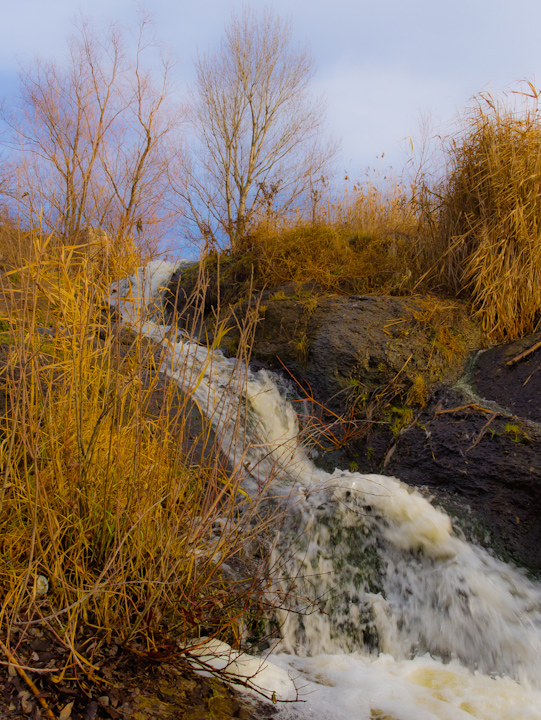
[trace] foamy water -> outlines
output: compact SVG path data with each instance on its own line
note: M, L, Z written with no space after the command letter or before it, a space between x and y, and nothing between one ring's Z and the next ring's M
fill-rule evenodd
M250 676L256 667L261 670L254 681L271 696L305 701L281 707L278 718L396 720L541 718L541 587L518 570L454 535L450 518L396 478L338 471L330 475L315 467L297 441L298 425L292 405L284 400L271 374L264 371L253 372L180 336L169 342L170 360L161 368L188 391L211 418L217 435L232 464L244 463L247 487L261 484L271 471L286 494L300 498L289 511L277 552L287 559L275 581L276 598L295 588L288 606L276 610L282 628L280 641L267 661L235 653L224 662L233 674ZM113 288L113 301L127 321L155 340L162 340L171 329L160 324L155 299L176 267L165 263L153 263ZM243 433L234 432L230 420L241 416Z

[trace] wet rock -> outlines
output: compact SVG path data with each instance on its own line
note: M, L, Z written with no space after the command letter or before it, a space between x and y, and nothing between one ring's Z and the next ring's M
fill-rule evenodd
M190 330L195 322L199 331L199 324L203 316L219 311L223 307L227 308L230 303L236 301L241 294L245 283L249 280L250 274L244 264L228 263L220 271L216 264L216 260L209 260L204 267L198 262L185 262L172 276L164 295L165 309L171 320L183 329Z
M310 288L291 284L280 289L263 293L235 309L237 317L243 317L250 304L259 312L252 353L253 368L266 367L294 378L310 397L337 412L355 407L357 412L372 417L375 403L381 406L392 402L423 401L428 397L432 388L444 380L456 379L462 372L465 359L471 350L482 345L482 335L460 304L440 301L429 297L412 298L384 296L319 296ZM225 353L231 355L237 351L239 332L233 328L220 344Z
M541 332L514 342L500 345L480 354L476 361L476 368L473 382L479 394L500 404L514 414L541 423ZM537 349L532 352L528 351L538 345ZM523 355L522 359L513 360Z
M541 360L540 349L510 366L507 362L540 340L539 336L532 336L521 341L500 346L479 354L467 379L473 384L441 389L435 393L428 405L417 413L410 425L402 430L395 439L388 429L371 432L364 449L363 466L397 476L409 484L427 487L445 502L454 501L471 508L479 528L478 541L488 532L486 541L503 559L512 559L538 573L541 569L541 524L538 519L541 508L541 426L532 419L538 417L541 398L539 387L533 380Z
M231 310L237 318L243 318L251 307L259 312L251 360L280 371L286 370L312 391L316 400L338 410L345 405L369 406L376 395L405 397L415 384L418 399L425 399L433 386L445 378L458 378L468 353L482 345L482 334L460 302L439 300L433 297L344 296L326 294L314 282L301 284L290 282L276 288L266 290L230 307L227 300L242 279L232 275L226 284L220 285L222 317ZM169 298L176 298L175 311L178 323L184 328L193 314L201 284L201 271L194 265L173 279L169 287ZM215 315L218 309L216 277L209 275L203 309L209 318L205 332L211 339ZM236 354L241 331L232 329L220 344L228 355Z
M442 304L431 298L412 298L381 296L318 297L308 295L299 299L271 300L266 303L266 309L256 335L254 357L275 368L281 367L278 358L295 374L309 384L318 400L336 409L349 402L367 406L379 391L391 395L407 393L417 377L422 377L425 386L420 392L427 392L429 386L447 376L455 377L460 373L465 353L480 342L480 334L460 305ZM455 353L447 351L443 337L438 340L437 333L445 322L449 339L454 343Z
M319 462L394 475L410 485L428 487L443 502L473 513L478 542L486 540L500 555L536 571L541 570L541 430L533 421L541 421L541 346L513 364L507 363L541 341L541 334L479 352L466 353L484 340L456 303L452 317L436 310L430 318L431 299L382 297L322 298L307 318L298 301L287 299L269 304L254 349L255 356L269 366L278 367L278 356L301 382L309 383L316 399L344 414L354 402L359 416L377 420L366 436L326 459L320 453ZM296 355L295 340L305 332L309 347L304 359ZM469 362L468 388L454 385ZM426 396L415 395L417 382Z

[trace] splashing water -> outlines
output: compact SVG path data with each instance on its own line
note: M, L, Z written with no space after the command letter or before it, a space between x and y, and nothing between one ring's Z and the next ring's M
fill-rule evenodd
M281 624L281 640L265 667L277 666L278 687L267 686L283 699L305 699L304 705L288 705L279 711L279 718L379 720L541 719L541 586L527 579L524 573L454 535L450 518L396 478L339 471L329 474L315 467L297 441L298 424L290 403L283 399L270 373L254 372L181 336L176 342L170 342L170 361L161 369L184 387L212 419L217 436L234 467L242 459L246 472L246 486L263 480L271 472L278 476L285 495L295 488L296 503L288 512L278 552L282 554L281 571L274 585L278 597L289 596L289 607L276 610ZM176 267L166 263L153 263L111 289L112 299L126 321L159 342L172 328L159 324L156 297ZM237 413L244 414L241 434L228 424ZM288 690L284 671L292 679Z

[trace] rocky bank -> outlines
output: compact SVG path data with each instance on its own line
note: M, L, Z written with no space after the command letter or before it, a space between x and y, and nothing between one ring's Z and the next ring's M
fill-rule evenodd
M300 397L304 397L322 428L338 413L355 420L357 429L343 447L317 449L315 462L394 475L411 485L425 488L455 516L466 534L538 574L541 569L541 424L541 345L519 359L515 358L541 341L541 334L492 348L461 302L430 297L342 296L325 294L317 286L288 284L258 294L231 307L236 317L242 317L250 307L257 315L251 364L280 372ZM176 284L170 289L178 298L175 313L187 323L194 316L189 299L193 294L193 286L179 292ZM241 333L234 329L220 342L226 354L235 354ZM216 316L212 292L203 309L208 319ZM213 321L206 325L210 338Z

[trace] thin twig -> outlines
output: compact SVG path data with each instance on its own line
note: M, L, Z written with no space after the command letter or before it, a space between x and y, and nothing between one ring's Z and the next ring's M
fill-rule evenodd
M541 340L540 340L529 348L517 355L509 361L507 362L507 366L510 366L519 361L541 347Z
M466 452L472 449L480 442L482 438L485 434L493 420L497 417L497 413L493 412L489 417L487 421L481 430L475 441L473 442L471 446L467 448Z
M483 407L476 403L471 403L465 405L453 408L442 410L436 411L435 414L437 416L445 414L452 413L468 409L474 409L486 413L492 413L493 411Z
M23 668L18 662L15 655L11 653L2 641L0 641L0 648L4 653L19 675L24 681L30 689L40 704L48 718L51 720L57 720L55 715L53 714L39 690L27 674Z

